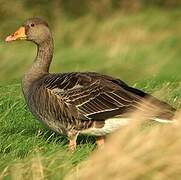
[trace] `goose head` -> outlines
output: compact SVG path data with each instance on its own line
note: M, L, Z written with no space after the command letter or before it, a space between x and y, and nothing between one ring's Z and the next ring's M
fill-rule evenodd
M39 45L44 42L50 39L51 39L51 33L49 29L48 24L43 20L39 18L30 18L25 21L22 26L19 27L17 31L16 31L10 35L6 37L5 41L8 42L14 41L17 40L25 40L32 41L37 44Z

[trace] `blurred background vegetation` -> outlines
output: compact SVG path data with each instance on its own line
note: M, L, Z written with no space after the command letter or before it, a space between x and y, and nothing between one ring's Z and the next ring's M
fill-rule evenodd
M119 77L130 83L134 83L150 79L161 80L181 80L180 70L181 64L180 60L181 54L181 13L180 8L181 4L179 0L98 0L56 0L52 1L44 0L35 1L25 0L10 1L0 0L0 17L1 21L0 32L0 79L1 83L18 82L25 71L29 66L36 55L35 46L30 43L20 42L16 42L9 44L3 42L6 35L16 30L17 27L22 24L25 19L30 17L39 16L48 21L53 33L55 44L55 51L54 60L52 64L51 71L61 72L62 71L94 71Z

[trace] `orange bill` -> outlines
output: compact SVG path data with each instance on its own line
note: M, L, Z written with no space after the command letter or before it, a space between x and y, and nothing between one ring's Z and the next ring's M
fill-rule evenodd
M25 27L21 26L23 27L21 27L14 33L6 37L5 41L8 42L14 41L20 39L26 39L27 35L26 37L25 31Z

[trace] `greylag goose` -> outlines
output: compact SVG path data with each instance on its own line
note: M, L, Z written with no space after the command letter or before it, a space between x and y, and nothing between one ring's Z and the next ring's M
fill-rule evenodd
M70 151L76 149L76 139L79 134L86 134L93 135L97 137L96 141L98 145L104 144L105 135L108 134L126 124L130 113L141 108L140 104L147 98L151 98L151 102L143 107L151 112L158 108L163 109L149 119L164 122L170 121L174 115L175 109L168 104L159 100L152 96L144 92L129 86L121 80L106 75L102 75L94 72L77 72L53 74L49 73L49 69L53 55L53 39L47 22L39 18L32 18L25 21L23 25L14 33L6 37L5 41L8 42L20 39L34 42L37 46L37 55L30 69L26 72L22 81L22 89L27 105L34 116L52 130L61 134L68 135Z

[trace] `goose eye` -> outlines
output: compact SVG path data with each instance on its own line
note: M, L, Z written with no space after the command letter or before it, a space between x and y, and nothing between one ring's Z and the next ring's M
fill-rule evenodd
M34 27L36 25L33 23L29 25L32 27Z

